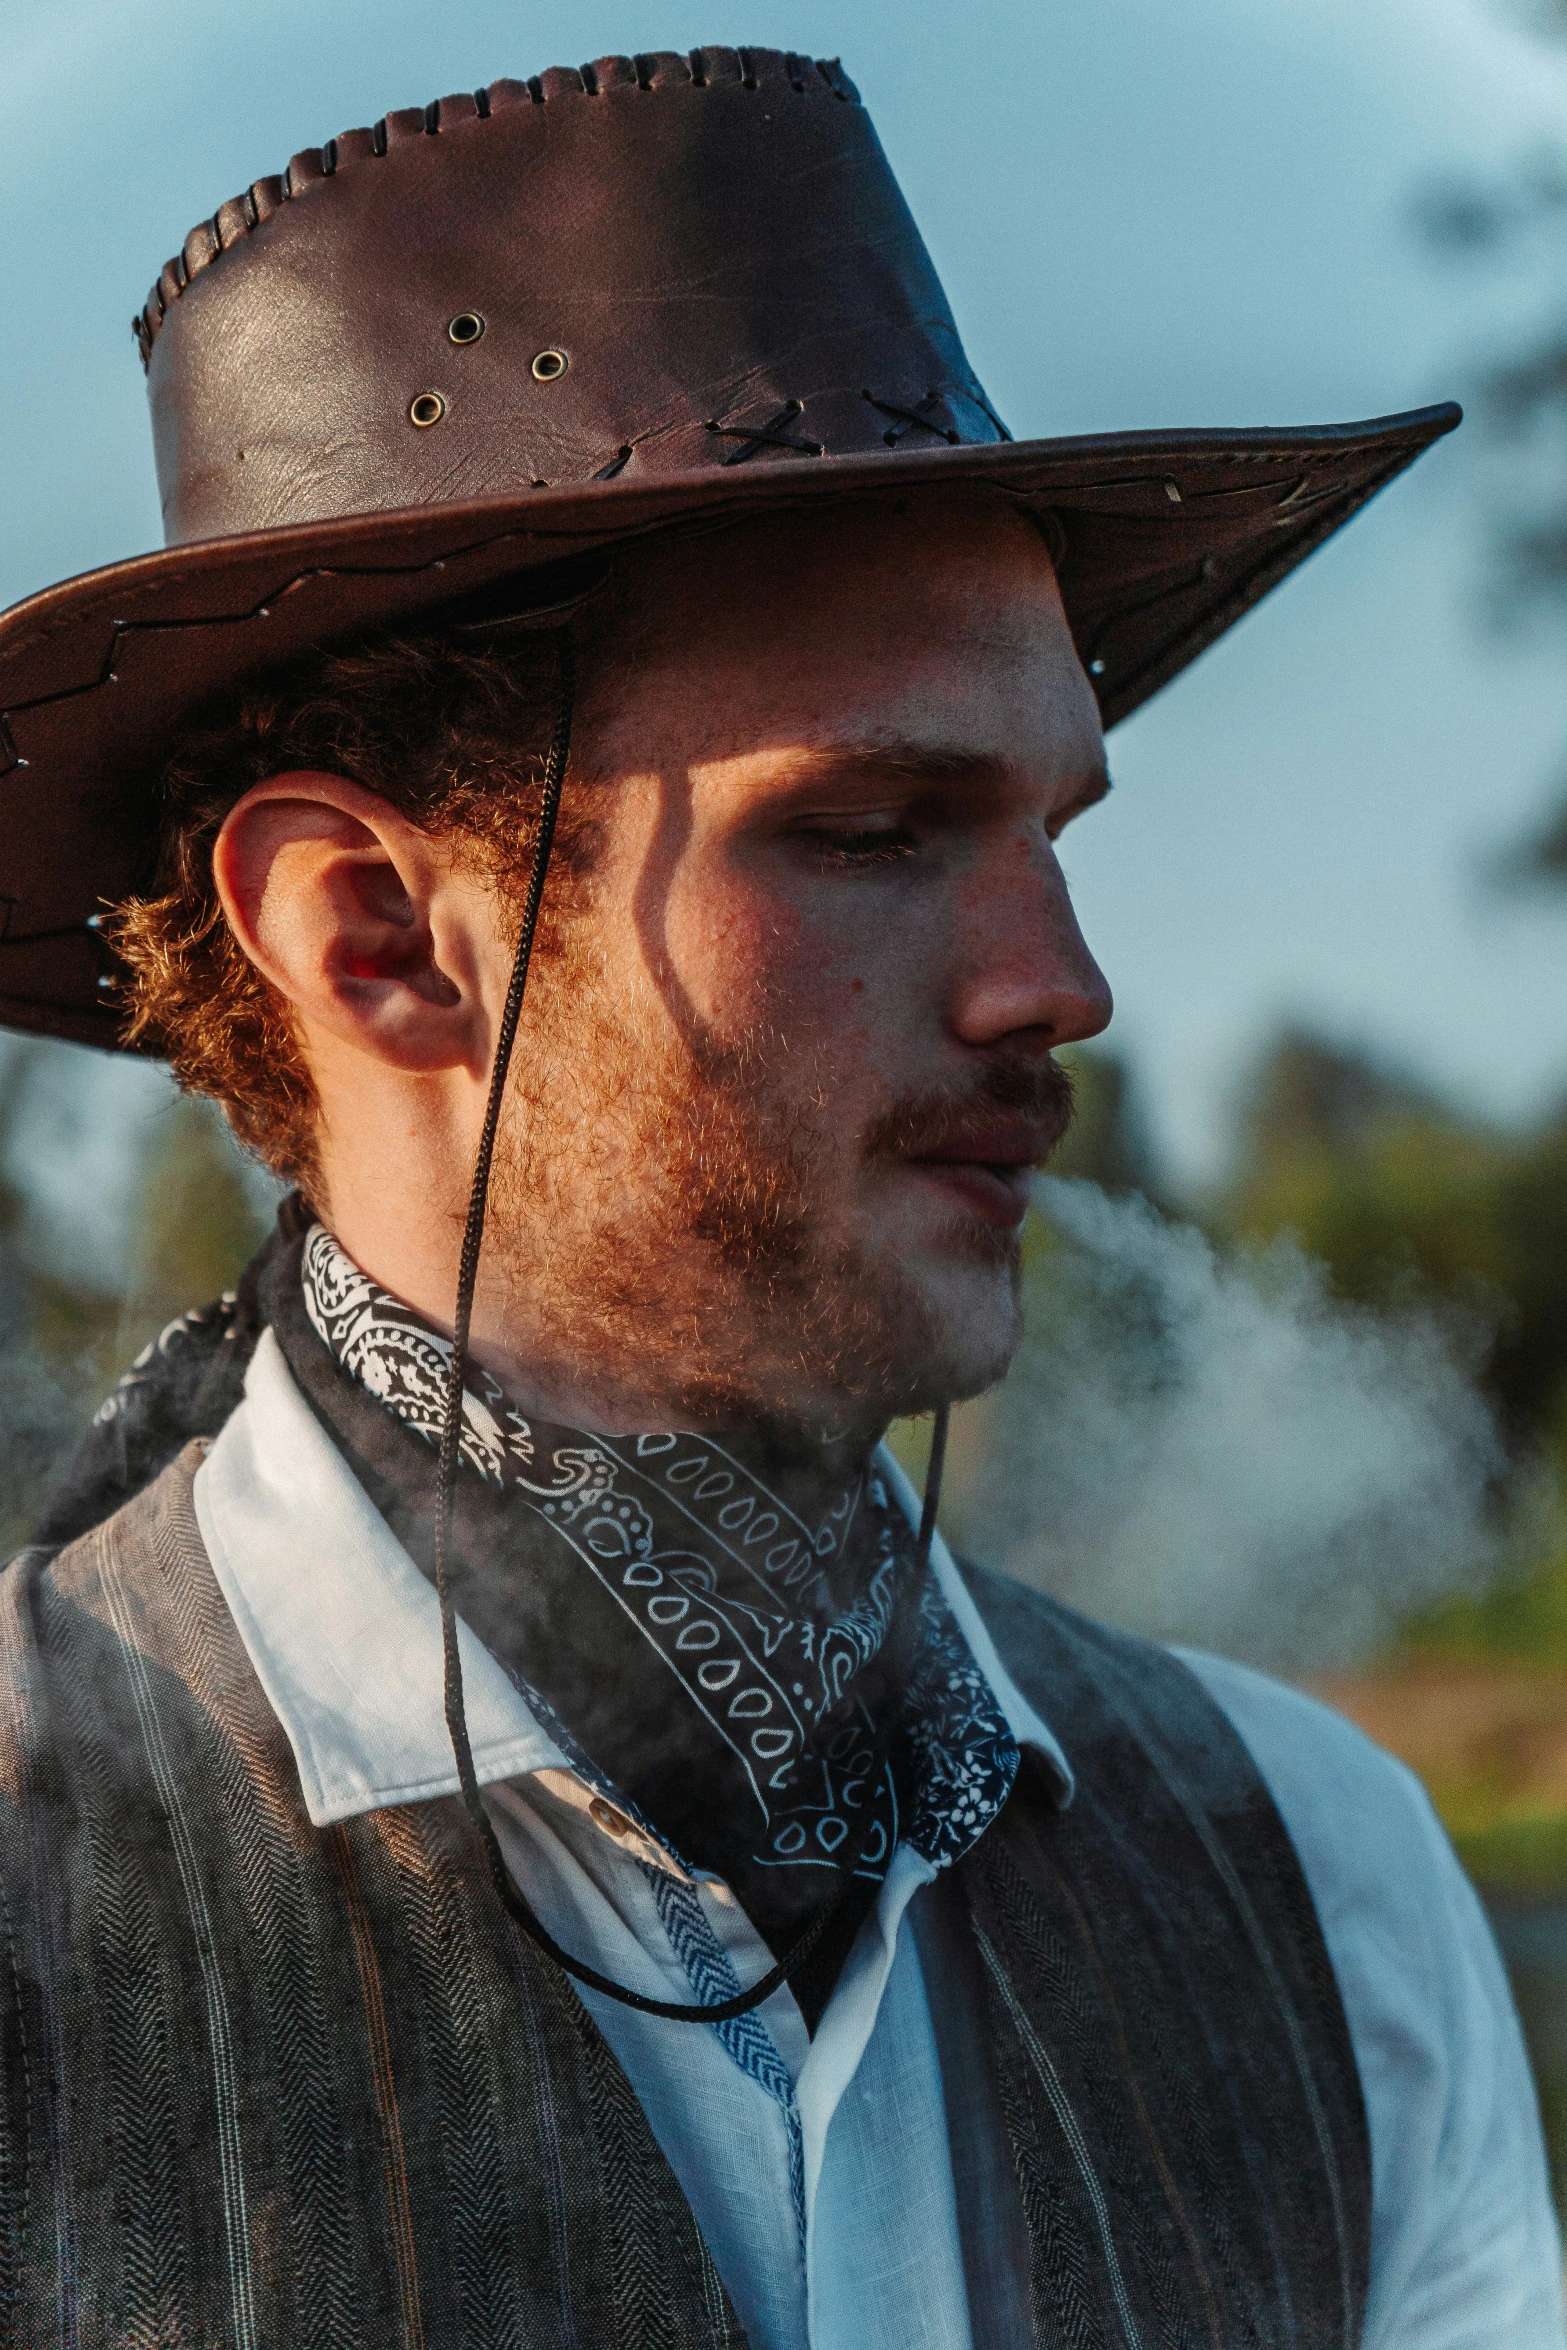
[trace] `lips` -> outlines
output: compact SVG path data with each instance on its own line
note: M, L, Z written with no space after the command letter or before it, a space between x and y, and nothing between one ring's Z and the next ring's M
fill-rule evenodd
M1031 1175L1059 1141L1060 1127L1043 1128L1032 1122L997 1120L954 1128L950 1133L910 1154L905 1163L982 1221L1005 1229L1022 1223L1029 1204Z

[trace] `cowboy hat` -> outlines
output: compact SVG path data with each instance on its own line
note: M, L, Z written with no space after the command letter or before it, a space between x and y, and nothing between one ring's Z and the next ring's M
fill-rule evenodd
M1451 404L1364 424L1011 440L968 363L943 292L857 92L837 65L769 50L709 49L600 60L408 109L303 153L201 222L162 272L134 327L147 370L167 546L55 586L0 615L0 780L11 814L0 864L0 1022L105 1046L121 1041L112 955L94 925L100 911L146 883L156 843L159 775L172 733L202 703L336 635L396 624L504 584L512 602L570 603L579 559L639 537L855 495L905 499L932 485L985 484L1036 516L1049 538L1074 639L1110 726L1167 682L1460 416Z

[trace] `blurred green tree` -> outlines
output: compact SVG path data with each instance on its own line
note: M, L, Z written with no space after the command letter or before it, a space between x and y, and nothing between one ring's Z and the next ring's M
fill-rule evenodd
M27 1534L49 1480L82 1426L93 1350L106 1339L112 1319L113 1304L86 1283L71 1284L46 1268L37 1256L26 1191L10 1173L17 1134L28 1117L30 1085L40 1048L21 1044L0 1060L0 1556L9 1556Z
M1406 1627L1408 1653L1456 1664L1509 1659L1532 1671L1567 1666L1567 1111L1522 1137L1487 1129L1405 1074L1298 1029L1282 1036L1256 1066L1243 1101L1236 1167L1214 1214L1222 1230L1255 1238L1292 1230L1347 1297L1381 1305L1407 1295L1446 1297L1486 1335L1480 1376L1497 1405L1518 1474L1497 1505L1507 1523L1506 1568L1487 1593L1446 1601ZM1468 1782L1448 1810L1485 1812L1486 1804ZM1550 1867L1561 1873L1563 1835L1553 1815Z
M9 1556L35 1522L45 1493L114 1379L168 1320L228 1289L265 1230L264 1204L220 1116L208 1103L175 1098L164 1115L136 1133L135 1203L121 1284L109 1285L77 1269L45 1240L46 1221L16 1168L26 1162L15 1146L51 1082L80 1077L69 1048L30 1043L0 1058L0 1556Z
M230 1290L241 1268L260 1243L267 1225L225 1122L212 1103L183 1096L173 1103L146 1153L136 1214L134 1268L125 1303L126 1319L151 1336L169 1320Z
M1515 1451L1549 1445L1567 1393L1567 1111L1530 1136L1514 1137L1486 1127L1405 1074L1363 1054L1295 1029L1282 1035L1256 1066L1242 1100L1236 1165L1214 1206L1214 1220L1227 1234L1267 1238L1287 1229L1330 1268L1339 1293L1367 1303L1395 1302L1400 1293L1434 1291L1491 1329L1484 1376Z
M1449 175L1430 184L1415 199L1416 221L1432 248L1461 263L1493 263L1504 254L1523 264L1537 287L1536 324L1520 332L1513 351L1485 368L1478 383L1477 413L1508 453L1493 500L1491 606L1497 615L1560 617L1567 600L1567 289L1560 270L1561 230L1567 210L1567 149L1542 145L1522 156L1510 172L1487 180ZM1493 862L1493 879L1515 887L1567 888L1567 778L1557 778L1540 819ZM1567 0L1517 0L1509 12L1546 36L1567 34Z
M1135 1076L1123 1055L1103 1048L1070 1047L1058 1057L1074 1083L1073 1125L1049 1162L1052 1174L1092 1181L1111 1192L1140 1191L1160 1200L1166 1189Z

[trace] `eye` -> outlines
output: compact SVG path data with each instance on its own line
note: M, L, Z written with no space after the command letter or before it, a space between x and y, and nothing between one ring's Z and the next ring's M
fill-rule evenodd
M915 842L909 830L902 825L884 824L832 827L818 823L806 829L804 836L821 864L829 870L858 869L895 862L914 854Z

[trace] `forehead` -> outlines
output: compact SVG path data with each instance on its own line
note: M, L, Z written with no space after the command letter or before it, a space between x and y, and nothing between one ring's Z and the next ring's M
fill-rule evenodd
M724 756L752 747L966 738L1000 755L1053 736L1066 758L1093 761L1100 747L1097 707L1071 642L1044 534L1014 503L984 491L945 491L858 500L638 549L618 561L612 590L592 626L597 643L582 715L612 757L648 751L655 736L692 758Z

